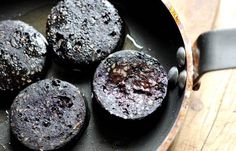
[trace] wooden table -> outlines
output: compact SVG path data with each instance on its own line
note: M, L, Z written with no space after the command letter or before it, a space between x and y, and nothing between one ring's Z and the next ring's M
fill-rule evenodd
M175 140L168 151L198 151L202 150L211 151L236 151L236 69L232 70L227 70L208 73L201 78L201 88L197 91L192 93L191 98L192 101L185 121L183 124L181 129ZM236 1L234 0L170 0L178 13L180 18L184 25L188 37L191 42L195 41L199 34L209 30L236 27Z

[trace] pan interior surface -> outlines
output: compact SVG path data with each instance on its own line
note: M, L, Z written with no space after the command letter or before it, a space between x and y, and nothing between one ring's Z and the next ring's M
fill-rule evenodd
M78 86L85 97L90 111L90 120L87 128L79 140L69 146L66 150L77 151L75 150L86 151L93 151L97 150L102 151L120 150L125 151L154 151L159 147L166 137L171 129L178 115L183 99L184 91L175 86L174 88L168 88L168 93L161 107L153 115L142 121L124 121L110 118L109 116L102 112L92 98L91 86L94 70L84 73L77 71L68 71L57 65L52 63L46 78L54 77L70 82ZM178 28L174 20L165 5L160 1L146 1L124 0L115 0L111 1L119 11L120 15L125 20L127 36L122 49L135 49L145 52L158 59L167 71L173 66L177 66L176 51L180 46L184 46L182 38ZM43 0L39 1L33 0L29 0L15 1L11 0L6 4L2 3L0 11L0 20L11 19L19 19L33 26L45 35L45 29L47 17L51 8L58 2L55 0ZM9 108L14 96L8 97L0 96L0 150L17 151L26 149L23 146L11 140L9 127L8 112Z

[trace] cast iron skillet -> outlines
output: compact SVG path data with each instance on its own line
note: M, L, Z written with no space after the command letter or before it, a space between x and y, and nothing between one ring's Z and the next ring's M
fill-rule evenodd
M104 116L97 108L96 104L92 103L91 94L91 84L93 72L82 75L77 72L67 71L53 64L47 76L48 77L54 77L68 81L78 86L85 95L90 111L90 121L86 130L79 141L70 146L68 150L93 151L97 150L104 151L116 150L139 151L154 151L161 145L170 131L174 124L182 104L184 91L179 89L177 85L174 89L170 89L162 107L159 110L152 118L142 122L121 123L117 121L112 121ZM167 71L171 68L171 66L177 65L176 58L176 51L179 47L184 45L182 37L174 20L168 10L162 2L158 0L145 2L132 0L116 0L112 1L126 22L127 31L136 41L139 45L143 46L147 53L157 58L163 65ZM38 29L41 33L45 34L45 28L47 15L49 14L51 7L55 5L58 2L54 0L38 0L18 0L16 1L11 1L6 4L1 4L0 19L18 19L22 20ZM14 151L19 151L21 146L11 141L8 122L3 121L0 125L0 142L7 150ZM9 105L2 106L2 102L12 102L12 99L1 99L1 119L6 118L5 110L9 109Z
M173 66L177 66L176 55L176 50L182 46L186 48L186 60L187 64L182 70L187 70L187 80L185 89L181 90L178 86L174 87L168 89L168 93L161 108L153 115L145 120L140 122L128 122L120 121L116 119L112 119L102 112L94 102L91 96L91 85L94 69L90 69L88 73L69 71L60 67L53 63L52 64L47 75L47 78L53 77L68 81L78 86L85 96L90 112L90 120L87 128L79 140L67 145L63 150L73 151L77 150L84 151L109 151L113 150L122 151L144 151L166 150L174 138L185 116L189 102L189 97L193 84L193 63L191 47L189 46L184 34L182 27L174 10L166 0L150 0L146 1L128 0L111 0L116 7L125 21L127 28L127 34L134 38L139 45L143 46L142 50L151 55L159 60L167 71ZM19 19L33 26L45 35L45 30L46 20L52 6L56 4L59 0L8 0L6 4L1 1L0 20L9 19ZM0 97L0 150L18 151L27 150L11 138L9 127L8 112L10 106L16 94L9 95L1 94ZM194 54L195 75L194 79L199 80L200 75L210 70L215 70L216 68L207 67L203 65L198 64L199 56L198 49L195 49ZM126 40L123 48L126 49L136 49L129 40ZM201 37L197 45L199 49L204 49L204 38L207 34ZM202 58L208 56L204 52ZM201 74L197 75L197 71ZM209 62L204 63L209 64Z

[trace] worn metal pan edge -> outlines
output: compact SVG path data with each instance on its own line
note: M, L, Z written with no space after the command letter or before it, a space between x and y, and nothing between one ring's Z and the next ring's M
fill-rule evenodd
M184 121L189 107L190 101L190 95L192 91L193 83L193 64L192 47L189 41L185 32L184 27L176 11L173 6L170 2L169 0L161 0L169 11L174 19L178 27L183 39L186 51L187 71L187 78L185 90L184 99L181 106L179 113L174 124L169 133L166 137L162 144L161 144L157 150L158 151L165 151L169 148L171 144L174 140L181 127L181 126Z

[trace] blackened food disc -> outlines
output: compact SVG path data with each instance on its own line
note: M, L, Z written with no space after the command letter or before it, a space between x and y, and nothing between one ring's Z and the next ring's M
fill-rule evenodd
M117 49L122 41L123 33L123 21L119 15L117 10L109 1L105 0L65 0L59 2L56 6L52 8L50 15L48 16L47 27L47 39L56 57L57 62L64 64L72 65L71 67L75 68L79 68L85 65L100 61L109 55L109 54Z
M110 55L99 65L96 71L94 76L93 87L94 94L96 99L101 106L111 114L124 119L141 119L153 113L161 104L166 95L167 91L167 87L168 81L166 72L158 60L142 52L135 51L129 50L123 50Z
M45 38L37 30L25 23L21 21L6 20L0 22L0 77L0 91L10 91L18 90L27 85L41 78L43 74L46 63L46 45L47 43Z
M86 115L86 107L85 102L78 88L67 82L55 79L46 79L33 84L29 86L21 92L16 98L13 103L11 107L11 129L13 133L19 141L27 147L34 150L52 150L57 149L63 146L69 142L79 134L83 128Z

